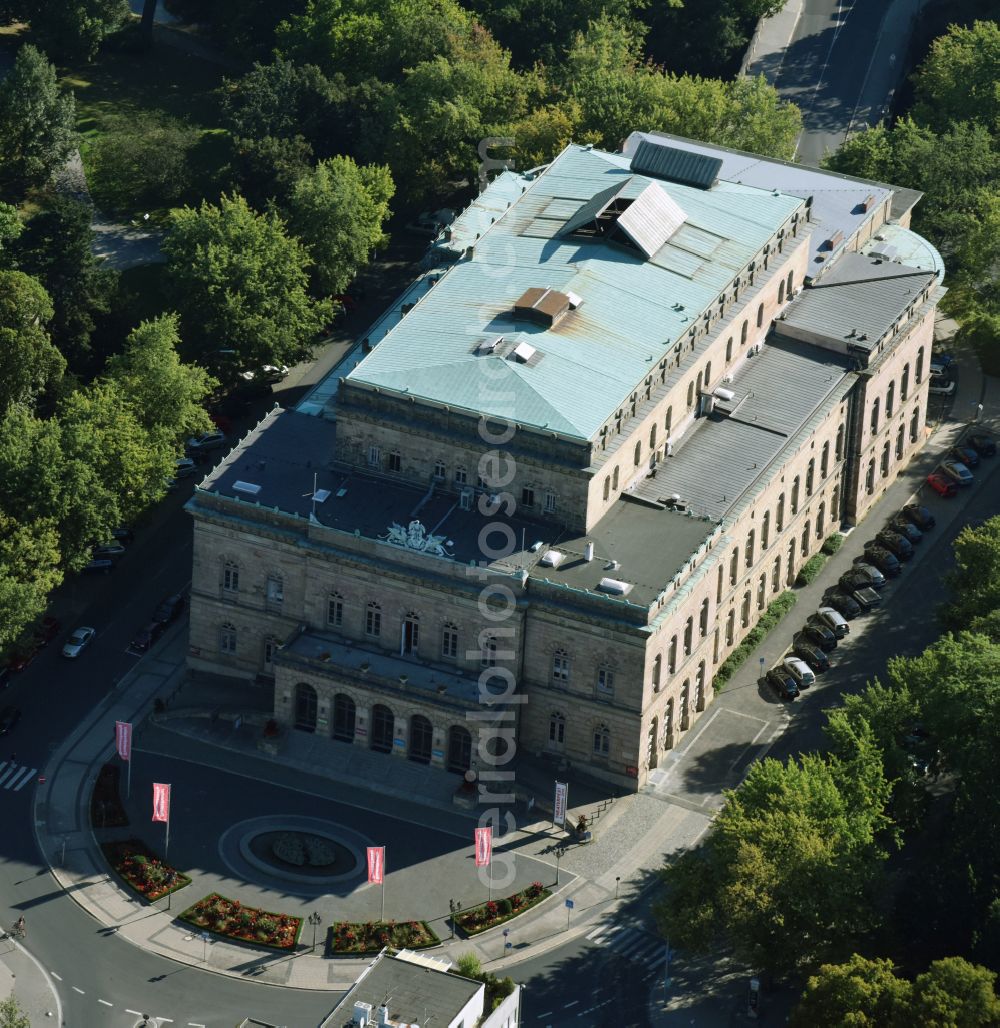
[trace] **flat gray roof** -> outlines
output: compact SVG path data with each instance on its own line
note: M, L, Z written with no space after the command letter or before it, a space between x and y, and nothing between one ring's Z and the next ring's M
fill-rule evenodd
M697 516L706 516L717 522L725 516L818 409L828 402L831 394L842 392L842 382L851 369L850 358L803 342L781 340L771 336L758 355L748 360L734 382L726 386L736 394L732 403L718 403L715 413L700 418L680 441L673 455L659 464L655 478L646 478L635 492L650 500L664 500L675 495Z
M427 1025L431 1028L447 1028L483 986L479 983L450 973L423 966L385 954L380 956L346 994L324 1023L337 1028L350 1023L355 1002L371 1003L373 1016L381 1005L388 1006L390 1020L395 1024Z

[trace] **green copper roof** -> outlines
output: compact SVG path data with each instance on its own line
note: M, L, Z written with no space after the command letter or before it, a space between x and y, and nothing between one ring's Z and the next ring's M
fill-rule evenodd
M348 377L347 383L364 384L584 439L592 438L677 342L682 339L776 231L804 202L798 197L724 181L707 190L633 174L628 158L572 145L533 181L506 172L452 225L452 246L472 246L473 254L452 265ZM652 181L684 215L684 221L651 256L598 238L565 233L568 223L585 224L608 196L635 200ZM551 327L513 318L514 303L526 290L536 287L574 294L582 302ZM510 352L519 340L536 349L535 357L522 364ZM486 336L505 338L494 354L478 353L478 345Z

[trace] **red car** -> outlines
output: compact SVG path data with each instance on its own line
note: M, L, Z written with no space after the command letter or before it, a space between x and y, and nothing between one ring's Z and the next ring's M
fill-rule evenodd
M940 495L944 497L951 497L955 496L958 490L957 484L949 478L942 474L937 472L932 472L927 477L927 483Z

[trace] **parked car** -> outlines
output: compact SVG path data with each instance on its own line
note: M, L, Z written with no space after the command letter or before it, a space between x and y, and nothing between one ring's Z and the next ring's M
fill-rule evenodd
M134 533L129 527L121 526L111 530L110 534L112 538L124 544L128 544L134 541Z
M949 369L954 362L951 360L943 360L940 356L935 354L930 361L929 370L930 377L932 382L940 378L946 378L949 374Z
M845 619L849 620L861 615L863 608L850 594L840 591L835 591L826 596L826 603Z
M810 687L815 681L815 674L805 661L795 656L786 656L782 662L784 668L792 677L800 689Z
M289 367L284 365L277 366L271 365L263 365L259 370L249 370L241 373L241 378L246 382L265 383L269 385L282 381L289 373Z
M179 479L193 476L198 471L196 462L190 457L176 459L174 478Z
M935 363L946 370L955 364L955 359L953 355L946 351L935 349L932 350L932 368Z
M170 623L178 617L183 610L185 601L185 597L183 593L179 593L167 597L157 606L152 615L152 620L163 625Z
M169 478L164 480L164 489L167 494L176 492L179 487L179 484L176 478Z
M850 633L850 627L845 618L830 606L824 606L819 608L817 612L811 616L810 620L824 625L834 632L838 639L843 638Z
M955 381L947 381L940 379L936 380L932 378L928 388L930 394L948 397L954 394L956 386Z
M803 637L794 642L792 652L799 658L803 660L817 673L828 670L830 666L830 661L826 654L819 646L808 641Z
M76 658L86 648L96 635L96 630L91 627L81 627L74 630L65 644L62 650L62 656L69 658Z
M86 574L108 573L114 569L114 561L108 558L96 558L91 560L81 569L81 573Z
M405 226L408 231L433 238L437 236L443 228L451 224L455 219L456 215L454 211L446 208L433 212L424 212L418 215L414 220Z
M17 708L7 705L0 710L0 736L4 736L14 728L20 719L21 715L21 711Z
M896 557L882 546L869 543L865 548L864 555L856 559L857 564L864 563L872 565L884 574L887 578L898 576L901 572L901 565Z
M926 481L929 486L936 492L943 497L948 498L955 496L958 490L956 483L939 471L935 471L928 474Z
M966 465L960 462L952 460L946 460L941 463L940 470L946 475L951 478L960 486L970 486L974 480L974 477Z
M836 634L824 624L813 622L807 622L798 637L810 644L819 647L824 653L828 653L837 647L838 643Z
M166 623L154 620L148 624L135 636L130 644L130 649L139 652L147 652L166 628Z
M233 424L230 418L221 413L211 414L211 421L220 430L228 436L233 433Z
M779 698L790 702L799 696L799 689L793 677L784 668L773 668L766 673L766 681Z
M995 440L988 433L976 432L971 434L965 439L964 444L972 448L982 457L994 457L997 449Z
M853 566L849 571L844 573L839 580L840 587L849 593L857 589L866 588L882 589L886 584L886 578L876 567L862 563Z
M923 531L934 528L936 524L936 520L931 512L924 506L917 504L909 504L901 509L901 514Z
M60 622L52 616L45 616L34 631L35 637L40 640L42 645L45 645L52 641L59 632L61 628Z
M881 597L877 591L870 587L865 587L853 591L850 595L853 600L860 606L863 612L867 612L876 607L881 605Z
M919 528L901 514L897 514L890 521L887 527L903 537L912 544L919 544L923 538L923 534Z
M222 446L226 440L225 434L220 430L216 430L210 432L204 433L196 437L187 438L186 445L187 450L196 453L205 452Z
M98 545L92 548L92 556L95 558L116 558L125 554L126 550L125 546L121 543L116 541Z
M980 460L978 452L972 447L962 445L958 445L949 450L949 457L971 468L977 467Z
M35 641L30 639L22 641L13 648L7 660L7 668L12 672L20 672L25 670L34 660L41 648Z
M2 666L0 669L0 690L7 688L10 684L12 670L7 666Z
M901 561L909 561L913 555L913 548L910 542L896 531L883 530L876 534L876 542L884 548L888 550Z

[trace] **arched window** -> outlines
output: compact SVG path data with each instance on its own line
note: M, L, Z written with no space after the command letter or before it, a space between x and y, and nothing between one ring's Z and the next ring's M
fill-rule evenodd
M790 270L787 277L786 290L789 301L792 297L793 289L793 278L794 272Z
M769 545L770 520L771 516L770 511L765 511L763 515L761 527L761 545L762 549L767 549Z
M745 628L749 626L751 606L751 594L748 589L744 594L741 611L741 626Z
M735 585L738 579L739 559L739 551L737 546L732 553L730 563L730 584Z
M915 366L915 381L918 386L921 383L922 379L924 353L924 349L922 346L918 351Z
M693 642L693 617L689 616L686 620L684 634L684 655L687 656L691 654Z
M902 458L905 447L905 426L901 424L898 429L896 443L896 459L898 460Z
M702 391L703 387L703 376L700 371L697 376L696 383L696 393L700 395Z
M612 488L617 491L619 484L619 468L616 466L614 469L612 477Z
M651 679L654 692L658 692L660 688L661 684L662 658L661 654L656 654L653 662Z
M599 724L594 728L593 743L593 752L595 756L605 758L609 756L611 735L610 730L606 724Z
M712 366L711 361L706 363L704 378L704 385L706 390L710 389L711 374Z
M463 774L471 768L472 742L471 733L462 725L453 725L449 730L449 738L447 767L450 772Z
M815 459L811 458L808 463L806 477L806 493L807 497L812 496L814 485Z
M665 435L669 438L671 432L672 422L672 406L669 406L666 411L664 423L664 427Z
M818 540L823 539L825 524L825 503L821 502L818 507L816 519L816 536Z
M394 716L392 712L386 705L376 704L372 709L372 732L370 742L370 748L376 752L391 753L393 749L394 731Z
M790 505L791 514L794 516L798 513L799 502L800 476L795 476L792 487Z
M727 341L726 350L726 355L725 359L728 364L732 360L733 346L733 338L729 337Z
M343 597L338 593L334 592L329 594L327 608L327 625L330 627L342 627L344 606Z
M636 442L634 449L634 465L637 466L639 465L641 458L641 442Z
M869 462L865 481L866 491L869 495L874 494L875 482L875 462L873 458Z
M766 603L766 592L767 578L766 573L760 575L757 593L757 607L758 611L763 611Z
M223 566L223 577L222 586L224 590L232 592L238 591L239 587L239 565L234 561L226 560Z
M901 402L905 402L908 398L909 380L909 364L906 364L903 369L900 387L900 398Z
M744 320L741 331L741 345L745 345L747 341L748 335L748 321Z
M433 730L430 720L424 715L416 714L410 718L408 754L409 759L424 764L430 764L432 753Z
M828 439L823 446L821 456L821 463L820 472L823 479L827 478L829 467L829 462L830 444Z
M842 422L838 427L836 439L835 454L835 460L839 462L843 459L845 430L845 426Z
M442 628L441 647L442 656L448 659L456 659L458 654L459 632L458 626L453 623L449 622L444 624Z
M726 642L727 646L731 646L734 642L735 624L735 611L731 609L728 614L726 625Z
M875 398L873 402L871 410L870 427L871 432L873 435L877 433L879 424L880 402L878 398Z
M676 672L677 664L678 636L674 635L671 639L668 650L668 672L672 675Z
M694 390L694 383L689 381L687 392L687 406L689 409L693 406Z
M801 554L803 557L808 556L810 539L810 521L808 520L804 523L801 539Z
M609 476L605 476L603 484L603 500L606 501L609 499L610 489L610 480Z
M497 658L497 642L495 637L489 636L483 640L481 652L481 666L485 668L495 666Z
M910 442L917 442L919 427L919 409L915 409L913 412L910 423Z
M703 638L707 635L709 622L709 601L706 597L702 602L700 611L699 624L699 635Z
M564 715L559 712L551 712L549 720L549 740L550 746L557 747L563 747L565 740L565 734L566 720Z
M894 406L895 383L893 382L889 384L887 391L885 404L886 408L886 419L891 418L893 414Z
M221 653L232 655L236 653L237 645L237 631L235 626L230 623L225 623L220 626L219 644Z
M745 549L745 566L748 568L752 567L754 560L755 533L752 528L748 533Z
M294 728L308 732L314 732L317 724L317 695L315 689L307 683L297 683L295 690L295 715Z
M774 560L772 568L772 591L776 592L779 590L781 582L780 574L781 564L781 559L778 555Z
M757 328L761 328L763 324L764 312L764 307L763 303L759 304L756 318L756 322Z
M372 600L367 606L366 611L365 634L371 637L379 637L381 633L381 625L382 615L380 605Z
M783 531L784 523L784 511L785 497L783 492L779 497L776 509L775 526L776 524L776 532L780 533Z
M657 437L657 427L655 423L650 427L649 436L649 448L651 451L655 449Z
M717 604L721 604L722 600L724 569L721 561L718 566L717 581Z
M552 679L554 683L561 685L568 683L570 676L570 659L568 653L562 649L558 649L553 653L552 675Z
M778 304L782 304L784 301L785 284L783 280L779 282L778 298L777 300Z
M881 474L883 477L887 477L889 473L890 463L890 455L891 449L890 442L886 441L882 449L881 462Z

